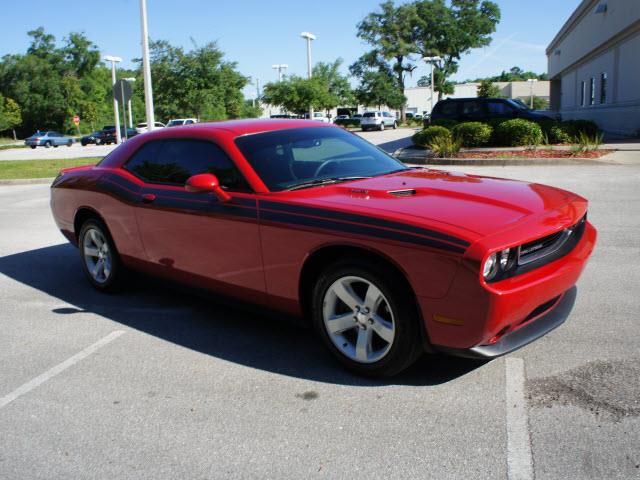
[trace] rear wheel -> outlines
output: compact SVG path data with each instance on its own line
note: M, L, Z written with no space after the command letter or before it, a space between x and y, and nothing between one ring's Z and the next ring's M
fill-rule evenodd
M73 142L74 141L70 140L67 142L67 146L70 147L72 146Z
M105 292L117 291L122 285L123 269L120 258L106 226L99 219L89 219L82 226L79 237L79 247L83 270L89 281L97 290Z
M31 149L35 149L36 147L36 145L31 145L30 147Z
M397 127L397 123L395 120L393 124L393 129L396 129Z
M314 326L330 351L346 368L358 374L375 377L387 377L398 373L412 364L421 353L418 317L411 293L404 287L405 283L392 270L373 266L363 261L338 262L328 267L319 277L313 291L312 313Z
M383 123L382 121L379 127L379 130L382 131L385 129L384 121Z

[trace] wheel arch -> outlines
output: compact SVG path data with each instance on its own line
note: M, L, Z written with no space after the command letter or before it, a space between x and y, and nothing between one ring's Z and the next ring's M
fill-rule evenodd
M419 304L413 288L404 269L393 260L382 252L359 245L347 244L332 244L319 247L308 255L300 272L299 285L299 294L300 310L305 318L310 318L313 286L315 280L320 273L328 264L337 259L346 258L362 260L373 262L377 265L382 265L391 270L411 295L415 308L425 350L432 351Z
M91 207L83 206L78 208L75 214L74 219L74 233L77 243L79 240L79 236L82 226L85 222L91 218L95 218L102 222L108 229L108 226L105 220L102 216L98 211Z

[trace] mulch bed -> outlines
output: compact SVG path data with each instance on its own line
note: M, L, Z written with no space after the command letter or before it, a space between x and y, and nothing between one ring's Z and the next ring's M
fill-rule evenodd
M508 158L595 158L599 158L614 151L610 149L600 149L595 151L579 152L573 152L570 150L559 150L538 149L536 150L515 150L507 151L503 150L493 151L478 151L460 152L452 158L472 159L474 158L483 159Z

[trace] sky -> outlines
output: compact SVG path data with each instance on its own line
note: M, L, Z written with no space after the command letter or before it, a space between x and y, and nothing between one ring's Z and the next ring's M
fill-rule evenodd
M270 67L274 64L288 64L287 73L306 76L306 41L299 37L302 31L312 32L318 39L312 43L312 61L331 62L340 57L344 60L343 71L369 47L356 37L356 24L370 12L378 9L379 0L225 0L147 0L149 36L153 39L163 39L187 49L216 40L228 60L235 61L241 74L251 77L252 84L244 90L248 99L255 91L255 80L259 79L261 85L277 79L277 72ZM141 57L139 0L111 0L107 2L23 0L4 3L1 11L2 33L0 41L0 56L10 53L24 53L29 43L28 31L41 26L60 41L71 31L83 31L103 53L123 57L123 66L133 66L131 59ZM479 77L495 75L516 65L524 69L542 73L546 71L545 48L578 5L580 0L493 0L498 2L502 16L490 46L472 51L462 58L458 74L451 79L458 81ZM420 77L428 73L425 65L416 59L418 67L407 81L407 86L414 86Z

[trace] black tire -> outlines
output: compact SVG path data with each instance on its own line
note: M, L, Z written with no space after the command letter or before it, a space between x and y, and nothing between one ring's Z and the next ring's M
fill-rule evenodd
M384 131L385 127L384 122L382 122L379 127L380 132L381 131Z
M371 377L390 377L409 367L423 352L421 342L420 319L413 296L406 286L406 281L390 268L374 265L369 261L353 259L336 262L330 265L319 275L312 292L312 320L314 328L329 350L343 366L356 374ZM340 278L353 276L362 278L376 286L384 296L393 315L395 332L391 346L383 357L372 363L361 363L350 358L335 345L326 329L323 311L327 290Z
M59 145L55 144L53 146L54 148L58 148Z
M67 143L68 148L69 147L72 147L73 143L72 139L71 141L70 139Z
M50 148L52 145L51 141L46 141L44 144L45 148Z
M31 149L35 149L36 147L36 145L31 145L30 147Z
M78 244L81 260L83 270L90 284L99 291L108 293L120 291L124 285L124 268L112 238L105 224L97 218L90 218L82 225L78 239ZM98 281L89 270L88 260L85 254L85 237L91 234L91 230L96 230L101 233L103 239L106 241L110 255L110 272L104 281Z
M393 127L394 131L397 127L397 122L394 121L392 129Z
M101 140L100 139L96 139L95 141L95 145L99 145L101 144Z
M87 146L87 142L85 141L81 141L81 144L83 147Z

